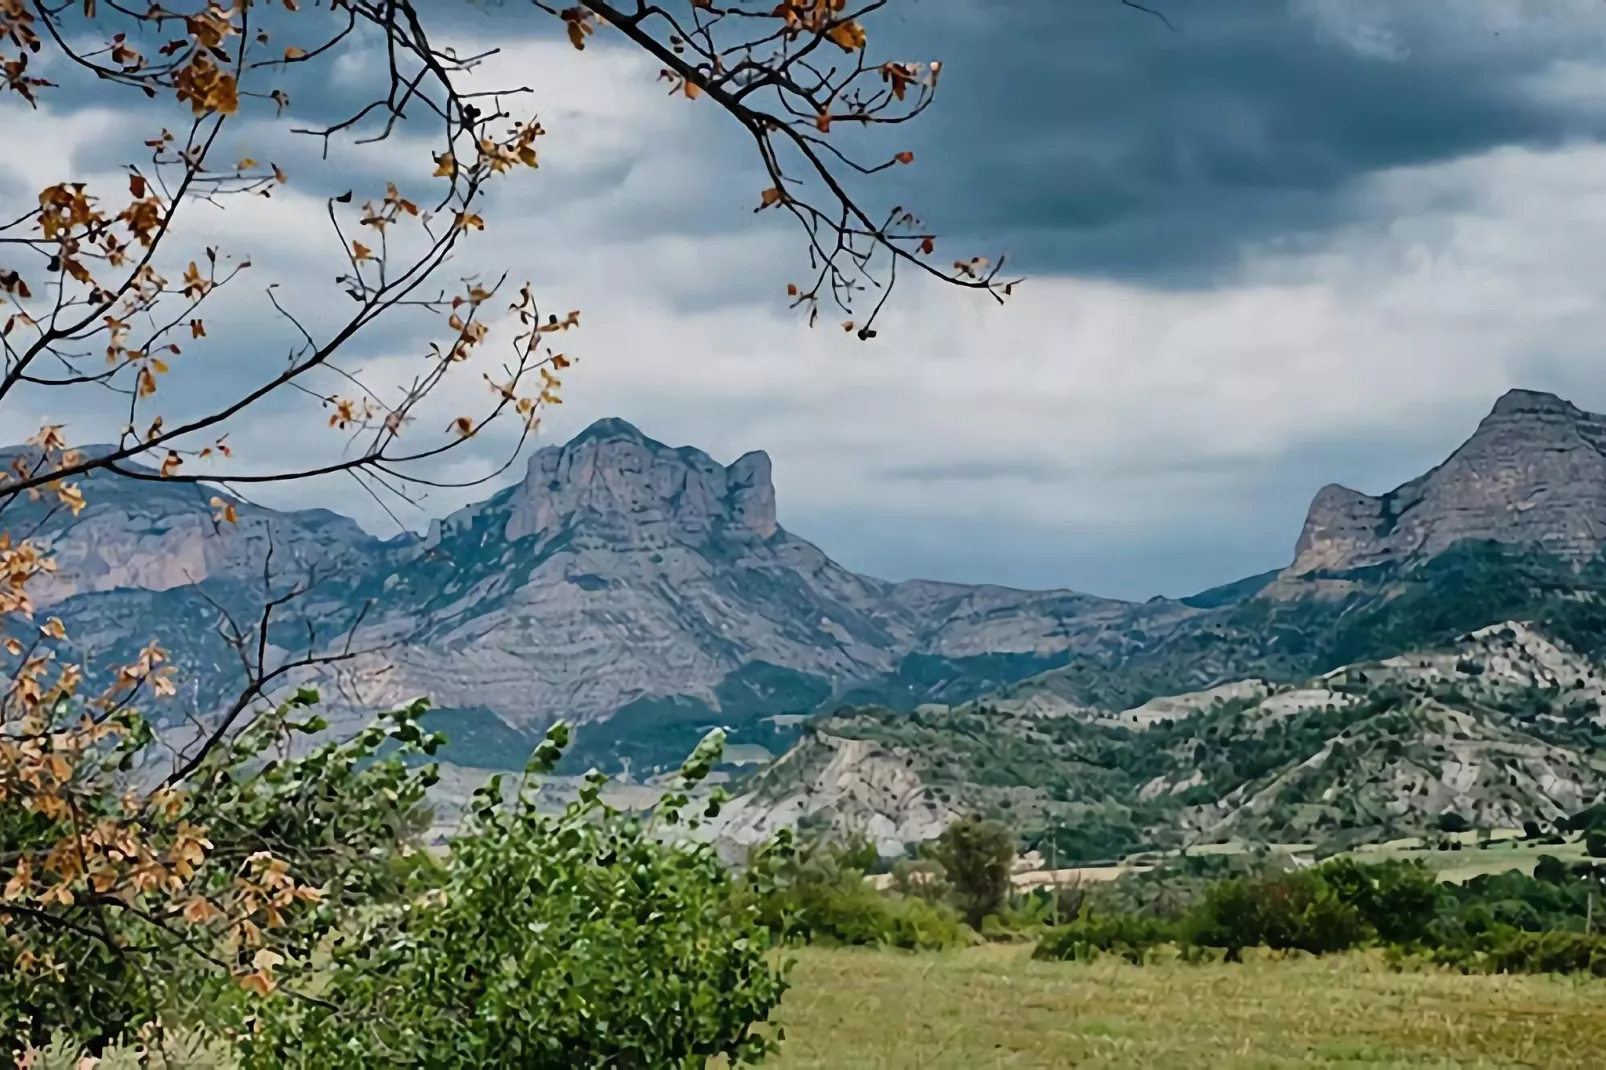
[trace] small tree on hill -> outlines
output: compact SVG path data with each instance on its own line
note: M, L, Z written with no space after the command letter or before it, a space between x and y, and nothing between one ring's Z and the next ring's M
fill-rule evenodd
M999 914L1007 904L1012 866L1016 856L1014 835L1000 822L972 816L951 823L932 847L930 853L941 864L952 887L955 904L968 924L979 933L987 916Z

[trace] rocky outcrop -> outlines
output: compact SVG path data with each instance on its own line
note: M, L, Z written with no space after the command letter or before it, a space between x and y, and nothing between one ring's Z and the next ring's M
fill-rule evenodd
M405 537L387 544L367 534L354 521L325 510L283 512L257 507L223 494L238 510L238 524L219 524L209 503L218 491L195 485L134 481L99 471L79 480L87 504L77 517L47 516L43 503L21 502L6 523L9 530L38 531L37 540L51 555L57 568L29 585L36 607L45 608L82 594L128 589L164 591L214 580L259 580L269 543L281 571L348 575L381 567L413 541Z
M902 855L905 845L935 839L959 814L941 801L914 768L911 756L864 739L843 739L824 733L812 733L770 771L772 781L788 785L781 794L771 797L759 792L745 794L731 801L707 827L705 834L721 843L741 848L768 840L781 829L821 822L839 837L865 838L885 857Z
M1378 497L1333 484L1316 494L1297 544L1295 558L1284 577L1343 572L1428 557L1466 540L1532 545L1569 562L1581 563L1597 557L1606 541L1606 416L1586 412L1552 394L1514 389L1501 397L1470 439L1434 470Z

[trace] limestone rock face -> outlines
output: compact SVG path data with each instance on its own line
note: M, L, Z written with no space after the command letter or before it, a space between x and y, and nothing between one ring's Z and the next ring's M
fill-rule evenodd
M623 420L601 420L564 446L541 449L531 457L525 479L512 494L503 536L507 541L562 532L583 521L592 540L616 550L661 549L674 543L699 545L715 538L764 539L776 534L775 499L768 456L760 452L748 454L727 469L697 449L663 447ZM459 523L482 510L473 506L452 519Z
M8 529L39 532L37 540L54 558L56 569L29 584L36 606L46 608L78 595L123 590L166 591L214 580L258 581L269 544L281 571L327 574L368 571L406 549L412 540L403 537L388 544L367 534L354 521L325 510L282 512L253 506L222 495L238 508L237 524L219 523L209 502L218 492L197 486L132 480L97 472L80 480L87 505L78 516L54 521L39 503L21 503L21 515L8 519Z
M1331 484L1316 494L1297 544L1295 560L1284 576L1338 572L1432 556L1461 541L1474 540L1530 545L1577 564L1595 558L1606 543L1606 416L1586 412L1552 394L1514 389L1501 397L1470 439L1434 470L1379 497Z
M682 694L719 708L721 681L758 661L839 685L893 671L903 657L916 652L952 657L999 653L1040 654L1120 643L1134 606L1069 592L1033 592L921 582L892 584L851 572L778 525L769 456L753 451L725 467L700 450L657 443L621 419L601 420L568 443L536 451L520 484L445 518L431 530L424 554L393 569L373 631L410 637L388 653L388 669L368 697L380 703L428 692L442 706L485 705L515 724L536 726L561 716L579 722L600 719L637 699ZM1179 619L1193 612L1173 603L1143 610L1156 619Z

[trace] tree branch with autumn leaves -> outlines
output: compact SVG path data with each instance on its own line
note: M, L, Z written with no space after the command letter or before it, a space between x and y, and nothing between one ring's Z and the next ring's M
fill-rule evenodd
M124 0L0 0L0 74L6 107L48 108L60 82L150 128L114 182L65 179L0 212L0 417L66 411L88 395L110 416L96 427L48 419L0 475L0 640L6 683L0 702L0 916L11 966L33 994L56 992L67 1019L98 977L117 976L121 995L106 1029L155 1013L130 956L148 944L187 949L266 995L288 948L272 934L301 932L299 914L327 909L339 870L317 854L292 857L294 837L265 834L278 787L240 803L238 778L271 740L316 729L292 716L308 701L272 706L287 668L312 669L349 657L349 644L269 666L265 616L239 694L171 776L153 786L128 775L155 740L156 709L177 690L177 668L157 635L127 665L82 665L60 618L42 615L34 590L56 568L47 537L85 509L89 476L202 486L224 539L253 485L346 477L382 503L413 502L416 488L445 485L439 462L493 427L510 426L503 471L561 395L569 358L554 343L579 325L580 312L543 313L534 288L501 272L452 279L447 270L495 220L491 194L499 183L534 180L545 129L520 86L483 88L476 73L493 53L460 54L437 16L408 0L333 0L305 11L297 0L181 0L176 7ZM750 135L768 183L754 190L755 212L788 215L802 230L804 270L785 296L814 325L828 304L843 313L842 329L868 341L901 270L1003 298L1011 291L997 261L939 256L936 235L909 209L874 209L865 197L875 176L915 163L911 151L894 143L867 158L840 131L894 131L929 108L941 64L872 56L874 17L895 0L686 0L553 6L533 0L530 15L557 18L576 50L605 39L652 56L672 94L721 111ZM242 123L280 124L320 145L429 144L420 174L322 198L342 312L311 314L271 281L258 298L291 339L278 363L237 359L256 342L218 295L237 291L256 275L248 252L203 244L204 211L248 212L301 183L328 185L334 173L292 174L275 162L223 154ZM362 100L345 115L299 120L292 82L362 46L384 57ZM238 454L230 436L292 403L302 404L309 435L326 434L325 459L292 465ZM387 385L362 360L359 342L398 313L430 317L412 374ZM488 360L485 402L439 426L419 426L432 398ZM360 842L399 837L417 799L404 794ZM389 737L424 747L415 717L399 716ZM13 1041L33 1027L5 1021L0 1033ZM369 755L382 740L367 732L356 745ZM51 948L70 934L71 957Z

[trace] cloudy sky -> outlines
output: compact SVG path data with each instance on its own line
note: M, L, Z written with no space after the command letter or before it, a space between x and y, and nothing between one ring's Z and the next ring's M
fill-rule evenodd
M1069 587L1114 596L1178 595L1287 563L1308 499L1328 481L1378 493L1430 467L1469 434L1500 392L1515 385L1552 391L1606 411L1606 143L1606 7L1585 0L1153 0L1166 21L1107 0L897 0L869 31L912 57L945 61L938 103L894 145L917 158L874 196L918 207L954 251L1006 252L1029 281L1006 306L937 285L904 285L873 343L806 327L785 307L784 284L806 266L798 234L751 211L764 184L743 142L709 105L666 96L655 66L603 32L578 54L526 9L505 3L448 6L453 39L502 48L480 77L528 87L546 129L542 167L503 186L465 260L531 280L549 310L583 309L583 329L564 344L580 361L542 435L557 442L602 415L623 416L659 440L700 446L721 461L760 447L773 456L782 522L851 567L879 575ZM221 375L256 375L285 330L261 295L270 277L311 322L336 314L321 201L329 186L419 171L417 145L335 150L333 175L266 121L236 130L241 155L276 152L294 178L273 200L208 216L206 238L253 257L258 282L222 304L245 338L215 357ZM63 170L91 179L116 167L126 134L161 118L68 84L37 113L0 103L0 125L39 151L0 153L0 204L27 197ZM318 427L289 412L266 414L236 435L264 457L314 456ZM356 47L292 100L292 111L331 107L377 68L378 53ZM402 375L423 349L419 325L403 322L372 334L357 355L372 373ZM334 506L385 532L387 516L343 483L262 495L273 504ZM32 411L0 413L8 436L61 413L40 400ZM463 500L440 492L400 519L415 527ZM450 474L484 472L498 443L457 458ZM65 417L89 427L98 410L76 400ZM477 375L452 388L481 396Z

